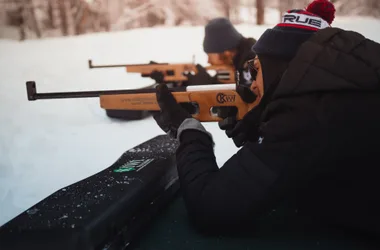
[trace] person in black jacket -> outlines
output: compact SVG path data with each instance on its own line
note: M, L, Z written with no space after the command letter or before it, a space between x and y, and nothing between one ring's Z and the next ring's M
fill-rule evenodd
M209 21L205 27L205 35L203 41L203 50L207 55L209 64L213 66L222 65L228 65L233 66L236 71L235 79L239 82L238 92L244 101L251 103L256 100L256 96L249 91L249 88L255 75L251 76L251 73L257 73L249 70L247 62L255 57L255 52L251 48L256 43L256 39L249 37L245 37L240 33L237 30L230 21L229 19L220 16ZM196 65L197 72L196 74L190 73L183 74L188 78L183 84L184 86L195 85L220 84L222 83L215 76L211 76L203 66L199 64ZM158 83L162 82L163 76L160 72L155 71L149 76ZM232 113L229 109L217 110L222 117Z
M164 131L178 139L180 144L176 153L177 168L184 200L191 220L200 228L219 231L224 229L237 230L269 212L283 202L292 202L300 213L306 214L325 224L357 230L367 233L379 234L380 214L379 189L380 119L380 45L356 32L331 27L335 11L334 6L328 1L317 0L310 4L306 10L291 10L284 14L283 21L275 27L264 32L253 48L257 56L252 65L257 72L257 77L252 83L252 89L260 99L259 105L254 108L233 128L246 135L246 141L239 150L219 169L214 156L212 135L198 122L179 106L165 85L157 86L157 98L161 111L154 115L156 122Z
M247 61L255 57L255 53L251 49L256 42L255 38L245 37L240 33L239 33L230 21L229 19L223 17L215 18L209 21L205 27L205 34L203 42L203 48L208 57L208 63L211 65L233 65L237 72L236 77L240 84L242 89L239 91L246 102L251 102L255 101L255 97L243 87L249 87L251 84L253 79L248 68ZM215 76L213 77L207 72L205 68L198 64L196 64L198 74L193 74L189 73L185 75L189 78L185 85L215 84L219 83Z

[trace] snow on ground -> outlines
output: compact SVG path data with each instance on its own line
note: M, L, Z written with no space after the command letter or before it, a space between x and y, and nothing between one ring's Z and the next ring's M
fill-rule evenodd
M208 60L202 50L203 27L179 27L169 28L138 29L122 32L84 35L79 37L57 38L19 42L7 40L0 40L0 70L1 74L0 95L0 226L8 221L55 191L107 168L125 151L155 136L163 133L151 117L143 120L126 122L109 119L99 105L97 98L81 99L39 100L33 102L27 101L25 81L36 80L38 92L133 88L146 86L152 83L151 79L142 78L137 74L127 74L123 68L113 69L88 69L87 59L92 59L95 64L112 63L147 63L151 60L170 63L191 62L194 54L197 63L206 64ZM369 38L380 42L380 20L364 18L338 18L335 22L335 26L358 31ZM232 141L217 127L217 123L204 123L207 129L212 132L216 143L215 152L220 166L233 154L237 151ZM238 29L246 36L259 37L268 26L257 27L253 25L239 25Z

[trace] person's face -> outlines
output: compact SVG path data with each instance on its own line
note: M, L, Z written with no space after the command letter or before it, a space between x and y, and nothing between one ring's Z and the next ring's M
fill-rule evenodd
M211 65L217 66L220 65L232 65L233 63L233 59L234 53L231 51L226 51L223 53L209 53L207 54L208 58L208 63Z
M264 94L264 84L263 80L262 69L261 64L258 57L257 56L253 59L248 61L248 67L251 75L253 79L250 89L257 95L257 98L261 99Z

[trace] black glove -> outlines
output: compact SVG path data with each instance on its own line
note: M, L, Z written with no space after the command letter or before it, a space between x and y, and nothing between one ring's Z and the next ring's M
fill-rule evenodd
M252 103L257 99L257 95L251 91L250 87L245 85L243 85L238 83L236 89L236 91L244 102L248 103Z
M164 81L164 75L161 71L157 71L155 70L153 71L149 74L141 74L142 77L149 77L154 80L155 80L156 83L163 83ZM159 63L154 61L150 61L148 64L148 65L155 64L159 64Z
M213 84L218 83L218 80L214 77L210 76L205 68L199 64L196 65L197 73L194 75L190 73L185 73L184 76L186 76L188 79L186 85L200 85Z
M251 135L253 131L247 126L249 122L245 121L246 122L239 121L239 123L236 119L237 111L237 107L218 107L217 115L223 119L218 122L220 129L225 130L226 134L229 138L232 138L236 146L239 147L243 145L247 139L253 140L255 136ZM249 87L239 83L237 79L237 85L236 90L239 95L242 99L244 101L248 103L252 103L256 100L257 96L251 91ZM237 72L237 78L239 77Z
M226 131L225 132L228 137L233 139L234 144L238 147L242 146L248 141L255 141L258 139L258 135L259 121L261 112L259 107L258 109L255 108L245 115L243 119L239 121L236 120L236 116L237 110L233 113L231 108L225 108L227 109L222 109L218 112L218 116L225 118L218 122L219 128Z
M182 108L180 104L178 104L174 97L166 85L162 83L156 86L156 96L158 104L161 110L159 111L153 112L153 117L160 128L170 136L176 139L177 133L179 127L185 119L192 117L189 112Z
M154 70L154 71L151 72L149 76L151 79L155 80L156 83L164 83L164 74L162 72Z
M236 117L227 117L227 118L223 120L218 123L220 129L225 130L226 135L230 138L232 138L234 143L237 146L235 147L239 147L243 146L248 139L248 129L245 122L240 121L236 121Z

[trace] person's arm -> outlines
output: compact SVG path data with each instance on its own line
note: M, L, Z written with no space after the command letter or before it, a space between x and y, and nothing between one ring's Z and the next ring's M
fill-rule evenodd
M182 131L180 127L180 145L176 152L177 160L177 165L181 188L188 212L191 219L199 228L214 230L236 230L247 224L273 204L276 199L273 188L278 178L278 173L262 163L255 155L249 143L243 147L234 155L219 169L216 162L213 150L213 142L210 135L200 130L187 129Z
M285 152L289 145L284 145L276 142L274 146L269 143L265 149L262 144L254 143L247 143L219 169L216 163L213 147L213 142L211 134L207 132L200 122L193 117L177 103L165 84L157 85L157 101L160 107L161 111L154 113L153 117L162 130L179 141L180 145L176 152L177 160L177 166L181 187L191 221L201 229L208 231L240 230L244 224L254 219L262 212L267 211L279 197L278 171L267 166L282 166L283 156L290 155ZM281 163L275 163L270 160L275 159ZM257 156L263 157L263 161L259 160ZM263 162L270 165L265 166Z

